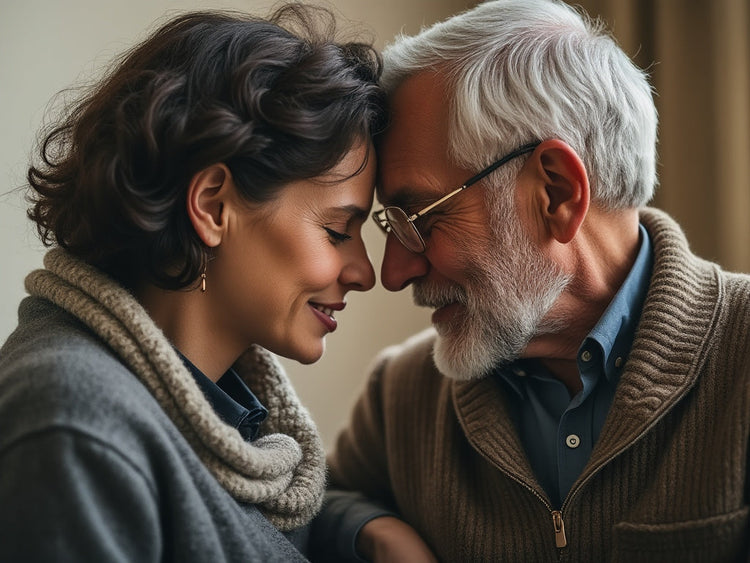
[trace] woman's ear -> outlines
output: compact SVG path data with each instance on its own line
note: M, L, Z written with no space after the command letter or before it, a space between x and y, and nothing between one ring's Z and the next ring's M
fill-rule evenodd
M221 243L226 225L226 204L233 189L231 171L223 164L219 163L210 166L196 173L191 179L188 187L187 200L187 213L195 231L204 244L208 247L215 247Z
M590 189L585 166L575 151L562 140L552 139L541 143L535 151L538 164L537 172L542 181L537 184L541 190L538 194L538 210L549 232L558 242L565 244L571 241L577 233L588 211L590 200Z

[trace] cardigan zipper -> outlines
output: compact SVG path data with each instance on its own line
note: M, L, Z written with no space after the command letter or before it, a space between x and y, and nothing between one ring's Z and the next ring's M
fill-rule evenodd
M579 482L577 487L569 492L562 504L560 510L553 510L550 504L535 490L529 485L511 473L501 468L497 467L509 477L525 488L538 498L550 512L552 516L556 547L561 550L567 547L567 540L563 515L564 510L571 500L586 483L606 465L636 442L641 439L656 422L653 422L627 445L614 452L595 467ZM560 557L564 551L559 551Z
M574 489L571 489L564 500L559 511L552 511L553 520L555 528L556 538L556 542L563 542L563 548L567 543L562 515L563 511L569 504L571 500L586 483L591 479L605 466L627 449L631 447L643 437L657 422L653 420L650 425L628 443L616 450L587 473ZM559 524L559 531L560 535L558 535L558 522ZM550 510L552 508L545 502ZM516 482L520 482L517 478ZM559 514L559 522L557 518Z
M555 544L558 549L558 558L561 558L567 547L567 540L563 517L563 511L571 496L570 492L565 499L562 506L559 510L554 510L547 500L532 487L513 473L499 466L492 461L492 457L485 454L481 448L477 447L478 451L483 454L485 458L509 478L517 483L534 495L547 509L552 517L553 523L553 529L555 537Z
M563 517L563 511L573 498L584 485L606 465L625 450L639 440L646 432L645 430L635 438L627 447L623 447L613 453L588 472L575 488L570 491L562 503L560 510L552 510L548 503L542 500L551 512L553 520L553 526L555 530L555 537L557 548L563 548L567 546L567 541ZM526 484L523 485L531 490ZM514 479L518 482L521 483L518 479ZM541 497L537 494L540 499Z
M559 510L553 510L551 506L539 493L526 483L509 472L501 469L502 472L525 488L540 500L545 507L549 510L552 517L554 530L556 547L560 549L567 547L567 541L562 513L562 508Z
M551 512L553 520L553 525L555 533L556 548L563 548L567 546L567 542L564 523L562 516L562 511L555 510Z

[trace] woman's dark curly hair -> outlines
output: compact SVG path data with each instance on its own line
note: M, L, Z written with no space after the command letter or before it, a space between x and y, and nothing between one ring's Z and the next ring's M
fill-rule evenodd
M380 57L368 43L335 43L334 17L327 10L294 3L281 8L266 20L225 12L200 12L184 14L168 22L125 55L103 81L68 113L65 120L48 133L41 144L41 163L28 170L32 206L28 212L46 245L59 244L129 287L144 279L168 289L186 288L199 278L206 251L192 227L186 211L187 186L195 173L220 161L228 167L240 192L249 202L271 201L285 183L322 175L336 165L348 151L383 128L385 117L385 97L377 83L381 72Z

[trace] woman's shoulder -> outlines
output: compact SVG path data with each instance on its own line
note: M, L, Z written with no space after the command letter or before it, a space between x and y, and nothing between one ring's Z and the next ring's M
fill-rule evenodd
M114 442L134 433L134 428L162 427L168 424L165 415L151 395L135 376L102 341L74 317L48 301L37 298L26 298L19 308L19 325L0 350L0 427L4 429L0 436L0 448L21 437L53 429L64 429L104 442Z
M58 392L65 392L66 387L73 387L75 392L86 395L119 385L127 385L135 379L129 369L121 362L110 348L77 319L59 307L43 299L31 297L23 300L19 308L19 324L0 350L0 384L8 392L10 387L19 386L31 392L43 394L46 387L51 386Z
M153 560L159 556L154 550L164 541L176 542L165 547L182 560L215 560L223 555L227 560L299 561L305 560L253 505L233 503L230 496L212 476L146 388L104 343L66 312L43 300L29 299L21 306L19 327L0 350L0 473L10 477L0 495L15 509L43 500L51 510L46 512L38 528L21 525L15 516L0 508L0 521L19 531L17 536L37 540L39 531L47 526L58 534L60 544L71 551L84 544L75 542L84 537L86 549L95 544L101 549L117 547L127 560ZM106 513L112 526L88 526L94 515ZM162 525L181 532L175 537L155 537ZM41 560L48 556L48 541L38 546ZM0 546L0 558L15 551L13 545ZM200 536L203 541L183 543L179 538ZM115 528L119 534L116 544L111 535ZM73 550L69 560L81 558Z

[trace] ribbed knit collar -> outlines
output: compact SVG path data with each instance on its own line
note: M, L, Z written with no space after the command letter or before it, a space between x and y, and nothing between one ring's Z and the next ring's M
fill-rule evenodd
M602 463L620 450L623 444L635 441L660 419L695 384L696 378L707 358L708 344L716 324L722 288L718 274L718 266L698 258L690 252L686 238L677 224L665 213L652 209L643 209L640 214L641 220L651 236L654 250L654 268L640 323L637 329L631 354L626 364L612 407L618 414L607 419L599 441L592 455L592 464Z
M60 248L49 250L44 260L46 269L33 271L26 279L26 289L30 294L48 299L81 320L108 345L149 390L207 467L226 490L239 501L257 504L273 524L282 530L290 530L306 524L320 507L325 484L325 461L323 447L315 426L308 413L300 403L289 381L275 357L263 348L253 346L242 355L233 367L269 410L261 437L253 442L245 442L237 431L223 423L210 405L168 340L133 296L102 273Z

